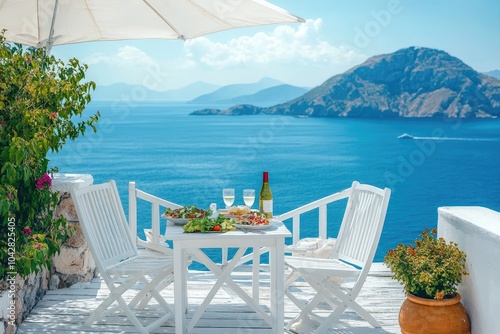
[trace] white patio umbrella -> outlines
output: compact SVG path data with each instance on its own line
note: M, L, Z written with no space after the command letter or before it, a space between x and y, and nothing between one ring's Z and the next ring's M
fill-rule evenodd
M303 22L304 20L266 1L260 0L0 0L0 30L6 29L5 37L7 41L38 47L46 47L49 53L52 45L68 44L92 41L144 39L188 39L215 32L236 28L290 22Z

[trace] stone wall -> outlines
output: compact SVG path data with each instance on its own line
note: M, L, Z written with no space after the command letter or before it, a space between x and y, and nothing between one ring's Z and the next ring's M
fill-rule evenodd
M69 192L59 193L59 203L56 211L56 215L65 217L68 223L74 230L74 234L61 248L60 254L53 257L52 267L52 275L50 281L50 288L53 289L68 287L77 282L86 281L90 281L96 274L96 266L89 249L79 224L77 215Z
M63 216L67 219L68 225L74 228L74 234L61 248L60 254L53 257L51 271L44 269L36 275L32 274L26 279L17 276L12 288L9 283L4 283L0 288L0 334L15 334L19 326L38 302L45 294L48 289L55 289L68 287L77 282L90 281L97 273L96 267L78 222L78 218L69 192L72 187L84 187L93 183L92 176L84 174L56 174L53 181L52 191L58 191L59 203L55 213L56 216ZM12 310L14 310L13 320L10 316ZM15 293L8 293L15 288Z
M27 278L23 279L18 275L15 279L15 297L12 299L9 294L9 289L0 293L0 306L1 310L0 317L3 321L0 327L0 333L11 334L16 333L17 327L29 314L33 308L45 294L48 288L50 275L48 269L44 269L37 274L32 274ZM14 314L10 313L13 309Z

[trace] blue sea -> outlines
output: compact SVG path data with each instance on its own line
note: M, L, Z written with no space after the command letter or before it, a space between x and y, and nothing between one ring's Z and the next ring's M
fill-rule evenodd
M242 189L249 188L260 189L263 171L268 171L274 199L274 213L279 214L349 187L354 180L393 189L385 225L375 260L382 261L386 251L400 243L411 243L424 228L437 227L437 208L443 206L484 206L500 212L500 120L484 119L369 119L301 118L265 115L249 116L193 116L188 113L208 106L151 102L117 101L113 102L93 102L86 108L86 115L99 110L102 114L96 134L89 131L85 136L66 144L62 151L50 155L51 166L58 166L60 173L76 173L91 174L96 184L116 179L126 214L128 207L128 183L135 180L137 188L182 205L193 204L206 209L214 201L222 208L222 187L236 188L236 204L243 204ZM344 204L329 210L331 237L336 236ZM139 206L144 213L139 219L140 228L147 227L150 208ZM313 236L318 230L306 225L301 230L301 237ZM417 139L397 139L402 133L409 133ZM303 220L317 221L317 216L310 216Z

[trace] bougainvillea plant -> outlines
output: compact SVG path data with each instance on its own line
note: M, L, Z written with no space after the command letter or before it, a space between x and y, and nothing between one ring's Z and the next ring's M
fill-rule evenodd
M467 275L465 268L466 254L458 248L458 244L451 242L447 243L443 238L437 238L435 229L430 230L426 229L421 234L419 239L415 240L414 245L408 245L400 244L394 249L388 251L384 259L385 263L393 273L393 278L398 281L403 285L406 292L422 298L435 299L442 299L450 296L457 291L457 286L462 280L463 275Z
M70 231L64 218L54 217L53 213L57 204L57 194L51 191L53 168L49 171L47 153L58 152L68 140L73 140L84 134L89 127L96 131L99 112L83 120L82 113L91 99L90 92L95 89L95 84L90 81L84 82L87 66L79 63L78 59L71 59L66 63L46 54L44 49L27 48L6 42L3 30L0 34L0 222L0 279L13 273L19 274L24 277L45 267L49 268L51 257L58 252L62 243L68 236Z

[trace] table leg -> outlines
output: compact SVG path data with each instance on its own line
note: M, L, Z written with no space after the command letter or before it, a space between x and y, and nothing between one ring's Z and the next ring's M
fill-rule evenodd
M186 331L186 317L185 317L187 309L187 273L186 251L179 246L176 246L174 242L174 294L175 320L175 334L184 334Z
M273 327L273 334L283 333L284 325L284 239L279 239L275 241L275 246L270 249L270 261L271 279L270 296L271 316Z
M252 286L252 292L254 301L259 305L260 291L260 247L253 247L253 264L252 268L253 270L252 279L253 277Z

